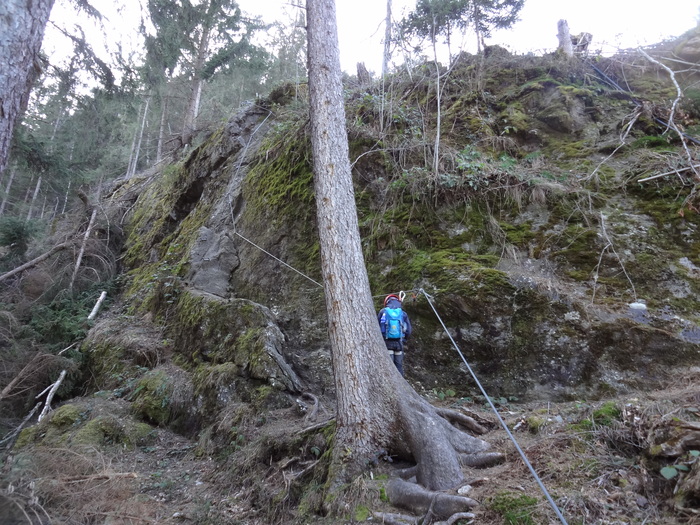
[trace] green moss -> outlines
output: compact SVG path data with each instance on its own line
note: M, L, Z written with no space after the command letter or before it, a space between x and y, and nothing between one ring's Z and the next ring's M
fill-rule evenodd
M116 418L109 416L99 416L87 422L73 434L70 441L75 445L89 445L98 446L106 444L119 444L124 442L125 435L123 427Z
M545 426L547 422L546 418L536 415L532 415L526 418L526 423L528 427L528 430L534 434L536 434Z
M367 521L371 514L369 508L363 505L360 505L356 507L354 514L354 520L358 522L362 522Z
M84 418L81 409L74 405L66 404L58 408L52 415L50 421L51 424L59 428L64 428L72 426L80 421Z
M39 427L35 425L31 427L23 429L20 433L14 445L13 450L19 450L36 441L39 433Z
M269 212L279 220L289 216L302 223L310 222L315 210L314 201L310 140L304 130L303 123L290 122L280 125L270 136L260 150L261 154L256 163L250 170L246 178L243 190L244 196L249 203L246 209L247 213Z
M162 371L152 371L143 376L137 383L134 391L129 398L132 402L131 408L133 412L146 420L158 425L166 425L171 419L170 399L172 394L172 388L168 376Z
M676 149L671 145L666 137L658 136L645 136L637 138L631 145L632 149L651 149L663 151L673 151Z
M532 223L528 221L517 225L500 221L499 225L503 232L505 233L507 242L518 247L523 247L527 246L528 242L536 237L536 233L532 231Z
M608 401L592 413L592 419L597 425L610 426L615 421L619 421L621 416L621 409L612 401Z
M533 497L508 491L504 491L495 495L487 501L488 507L496 511L502 515L504 519L504 523L508 525L534 525L540 522L540 518L537 512L538 500Z

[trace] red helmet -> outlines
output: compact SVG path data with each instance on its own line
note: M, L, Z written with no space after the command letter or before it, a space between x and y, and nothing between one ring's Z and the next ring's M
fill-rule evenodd
M401 298L398 295L394 294L391 294L387 295L384 301L384 306L386 307L387 304L390 299L395 299L401 302Z

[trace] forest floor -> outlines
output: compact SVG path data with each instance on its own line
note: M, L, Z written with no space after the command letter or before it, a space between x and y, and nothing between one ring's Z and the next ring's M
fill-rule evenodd
M73 447L26 447L6 457L2 470L3 488L0 499L0 523L6 525L25 523L86 524L190 523L201 524L340 523L320 517L299 519L300 488L314 490L312 481L299 486L293 480L309 466L298 457L272 454L276 438L294 436L310 426L295 407L270 412L264 425L246 430L246 442L225 457L203 455L201 444L163 428L156 429L148 445L128 449L121 446L77 450ZM685 500L686 510L677 507L684 477L698 476L698 460L691 455L663 458L649 453L659 443L678 438L673 429L685 421L697 427L700 410L700 368L676 378L665 390L633 393L605 401L556 403L509 403L498 407L500 415L569 524L655 524L700 523L697 495ZM534 476L488 406L445 398L435 403L464 410L491 429L482 437L507 456L504 464L467 472L467 481L472 487L468 496L481 503L473 509L475 524L555 524L560 522ZM347 524L356 520L382 522L373 513L407 514L384 503L379 488L397 464L381 461L359 484L357 500L343 502L348 512ZM92 413L126 414L123 400L90 398ZM670 480L659 474L663 466L687 464L691 469ZM425 523L416 515L414 523Z

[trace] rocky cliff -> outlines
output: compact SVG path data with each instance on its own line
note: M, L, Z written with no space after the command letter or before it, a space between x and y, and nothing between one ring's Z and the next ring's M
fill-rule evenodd
M481 396L457 348L490 395L501 403L593 401L661 387L700 363L699 292L700 282L700 219L696 207L697 168L693 168L700 106L690 87L678 105L675 86L662 66L641 56L623 55L612 58L515 57L494 46L482 56L462 55L451 69L440 71L446 86L438 109L432 81L437 73L429 63L395 75L387 85L347 83L346 113L357 206L366 261L378 309L385 294L403 290L414 331L406 357L407 379L422 395L477 403ZM249 106L168 163L114 184L101 198L109 224L123 233L118 299L95 322L81 348L84 396L54 414L51 433L38 426L24 431L17 447L66 445L95 441L154 448L148 428L169 428L171 441L194 438L199 456L218 457L230 470L232 453L243 449L259 427L278 438L285 434L273 413L333 409L333 381L319 266L305 85L285 85ZM277 462L288 456L317 458L325 451L325 439L286 436L268 459ZM128 429L113 409L98 417L97 399L107 399L148 426ZM436 132L441 136L438 169L432 168ZM246 501L254 507L264 505L264 490ZM690 72L677 78L686 87L696 80ZM93 422L92 434L78 432L86 419ZM281 505L277 520L291 519ZM442 127L434 129L438 110Z

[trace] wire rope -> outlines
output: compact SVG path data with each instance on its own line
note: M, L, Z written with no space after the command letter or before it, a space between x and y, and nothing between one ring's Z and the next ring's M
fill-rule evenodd
M472 377L485 398L488 402L500 423L515 446L522 459L529 469L552 508L562 524L568 525L564 517L535 470L497 410L491 399L487 394L484 388L451 335L448 330L442 319L435 308L428 294L421 288L420 291L426 298L430 306L449 338Z

